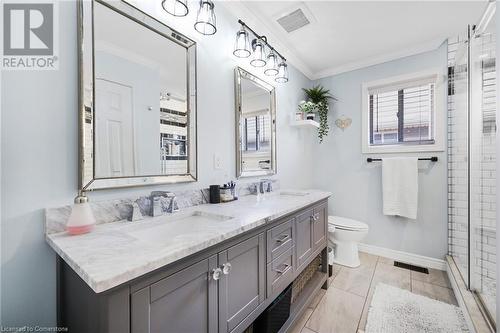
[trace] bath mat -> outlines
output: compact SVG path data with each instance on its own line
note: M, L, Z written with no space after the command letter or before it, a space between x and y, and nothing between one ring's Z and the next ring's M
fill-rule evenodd
M376 288L370 307L365 332L369 333L454 333L469 332L469 330L461 310L459 307L435 300L424 296L418 295L402 289L379 283Z

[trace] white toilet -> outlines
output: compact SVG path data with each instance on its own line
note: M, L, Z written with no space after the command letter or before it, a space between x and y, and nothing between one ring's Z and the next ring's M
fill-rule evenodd
M329 232L329 243L332 248L334 248L334 257L333 262L342 265L350 267L358 267L360 263L358 252L358 244L367 234L370 227L366 224L352 219L336 216L328 216Z

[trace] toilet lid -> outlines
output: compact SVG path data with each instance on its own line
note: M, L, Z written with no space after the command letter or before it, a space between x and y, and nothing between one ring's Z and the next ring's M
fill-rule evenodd
M341 229L354 230L366 230L369 228L368 225L362 222L355 220L343 217L335 216L329 216L328 221L329 224L333 225L337 228Z

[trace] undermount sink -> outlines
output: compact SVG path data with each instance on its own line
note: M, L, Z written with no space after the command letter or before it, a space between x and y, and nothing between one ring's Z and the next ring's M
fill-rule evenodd
M149 242L163 241L173 234L182 234L186 241L190 239L197 239L209 236L214 233L213 223L221 222L233 219L233 217L219 214L200 211L192 211L194 212L182 213L177 213L171 216L167 215L161 217L162 222L143 229L136 230L130 233L134 238Z

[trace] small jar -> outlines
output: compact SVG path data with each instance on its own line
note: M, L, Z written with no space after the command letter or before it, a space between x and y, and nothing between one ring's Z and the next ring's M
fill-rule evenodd
M220 188L220 196L221 202L226 202L235 200L234 199L234 197L233 192L230 187L227 187L225 186Z

